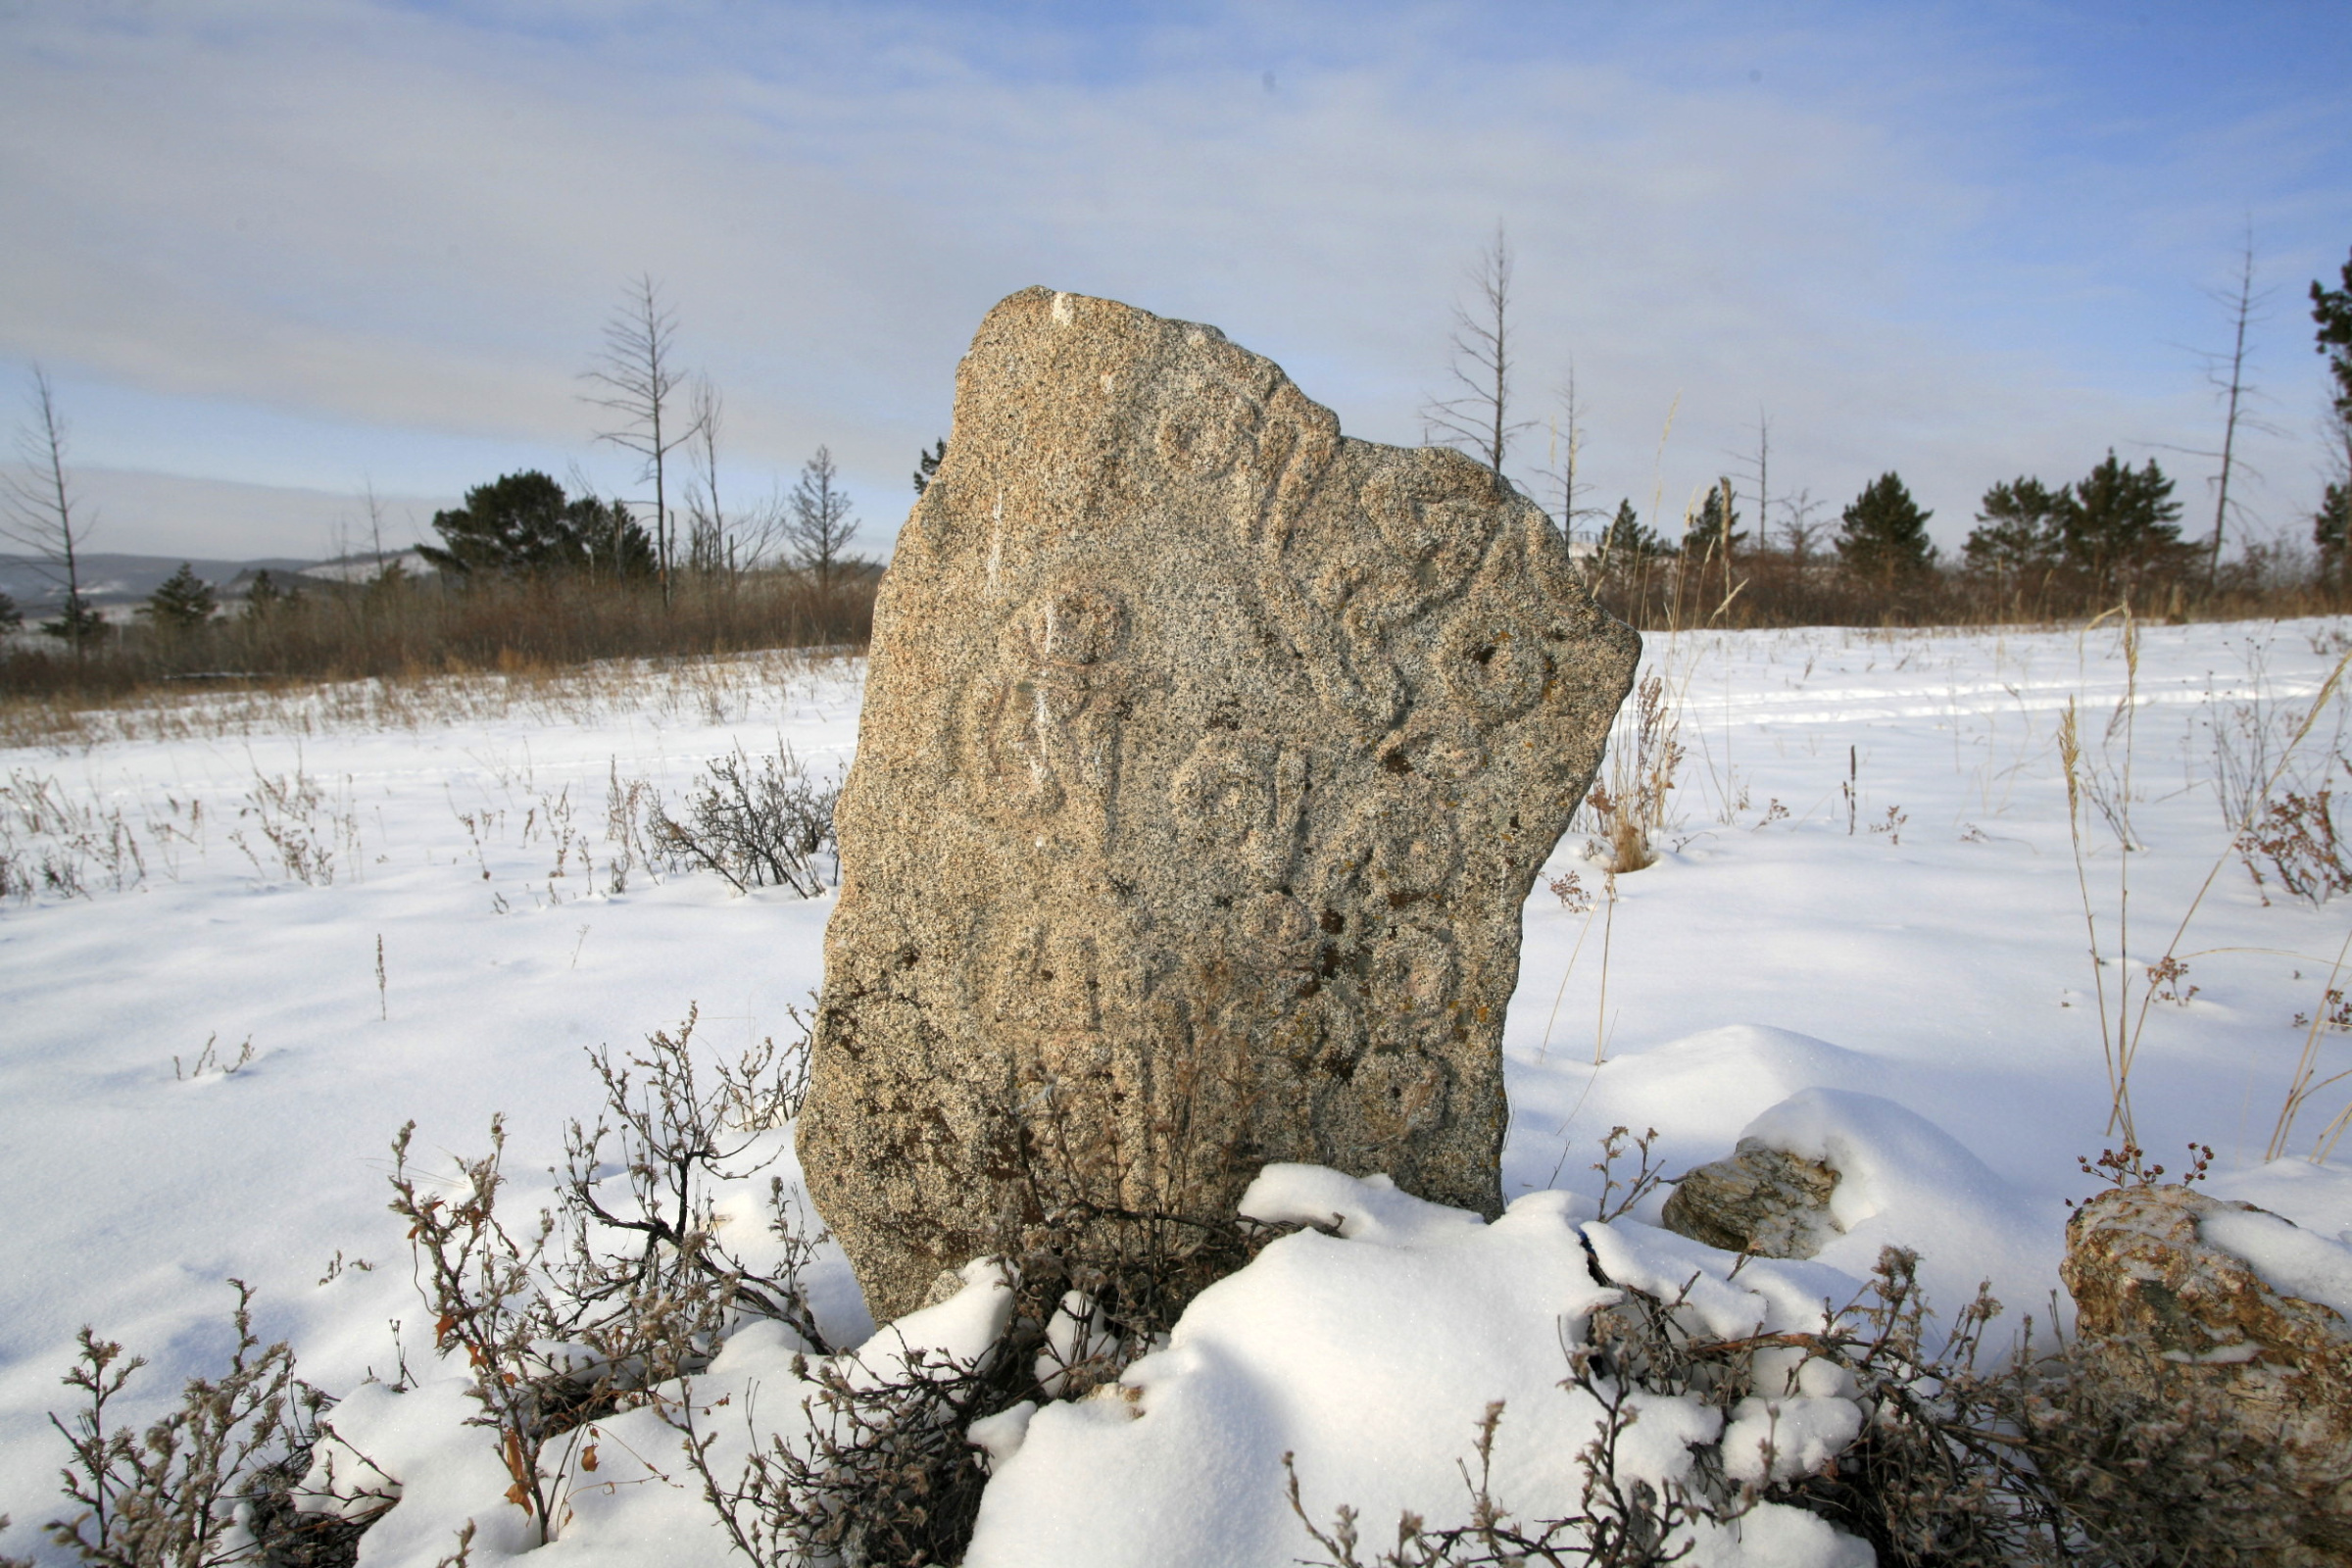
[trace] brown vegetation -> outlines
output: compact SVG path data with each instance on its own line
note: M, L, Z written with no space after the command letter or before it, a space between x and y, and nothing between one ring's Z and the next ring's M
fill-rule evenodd
M110 699L165 685L531 671L616 658L684 657L788 647L862 646L868 635L876 577L870 573L839 578L827 589L794 572L774 571L678 577L667 605L658 586L563 575L499 576L458 586L395 573L360 589L305 583L299 595L261 593L228 615L182 629L159 622L116 628L86 644L79 660L63 640L20 638L0 648L0 699Z
M1712 550L1700 556L1624 553L1595 564L1594 590L1605 609L1642 631L1707 627L1738 629L1810 625L1887 626L2042 624L2088 619L2127 600L2146 618L2216 620L2312 615L2352 611L2352 586L2297 551L2254 545L2211 575L2184 558L2174 569L2149 570L2123 584L2058 566L2009 573L1934 565L1891 581L1858 575L1825 551L1801 557L1778 548L1735 552L1729 565Z

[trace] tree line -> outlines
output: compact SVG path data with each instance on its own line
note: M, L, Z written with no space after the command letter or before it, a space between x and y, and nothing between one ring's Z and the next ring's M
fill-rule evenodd
M574 497L544 471L520 470L468 490L460 508L437 512L430 524L442 543L418 551L437 570L462 581L489 574L566 573L592 580L658 583L666 602L673 597L677 574L730 575L779 564L811 574L822 592L864 564L848 553L859 527L828 448L822 444L804 466L790 494L749 510L728 511L720 502L719 455L724 419L724 401L708 375L681 370L675 346L678 319L651 274L639 274L605 324L603 352L584 376L589 404L607 415L594 439L639 458L638 483L651 486L651 496L631 502L585 493ZM633 506L649 510L650 524L637 518Z
M2083 476L2054 484L2033 474L1997 481L1984 493L1962 551L1946 560L1928 532L1930 517L1894 469L1881 473L1832 518L1809 492L1776 495L1770 486L1770 419L1759 419L1757 452L1743 476L1760 514L1752 535L1739 510L1741 486L1726 475L1693 499L1677 537L1644 522L1629 498L1610 510L1593 507L1579 467L1584 414L1572 366L1561 393L1545 505L1578 547L1605 604L1640 624L1685 624L1693 616L1739 623L1813 619L1968 619L2075 613L2154 595L2178 612L2188 595L2213 612L2245 611L2257 600L2315 610L2352 593L2352 260L2336 289L2315 280L2310 292L2318 352L2327 357L2334 390L2325 425L2331 476L2309 528L2318 570L2303 573L2279 547L2250 541L2231 564L2221 560L2239 432L2246 423L2245 338L2255 297L2251 244L2236 287L2222 299L2233 311L2234 350L2215 360L2214 385L2227 399L2212 530L2202 538L2185 536L2175 481L2153 457L2133 467L2112 450ZM1534 427L1513 397L1517 348L1512 312L1513 262L1506 235L1498 224L1455 308L1447 383L1423 406L1425 439L1457 446L1480 458L1502 483L1512 445Z
M1760 419L1751 478L1759 524L1752 534L1739 509L1740 487L1726 475L1695 500L1673 538L1644 522L1628 498L1610 512L1591 507L1579 469L1583 416L1572 366L1562 396L1566 448L1546 474L1564 531L1594 522L1585 562L1605 604L1638 622L2049 616L2104 607L2123 597L2197 593L2209 613L2338 606L2352 591L2352 259L2334 285L2310 283L2316 351L2326 359L2332 388L2324 425L2329 474L2309 530L2318 571L2300 577L2275 548L2252 544L2227 568L2221 558L2243 384L2245 331L2253 296L2251 247L2233 303L2236 332L2227 379L2228 406L2212 532L2185 537L2175 482L2152 457L2134 468L2111 450L2082 477L2055 482L2024 474L1987 487L1960 553L1944 560L1926 528L1931 518L1893 468L1876 477L1832 519L1808 492L1775 495L1770 484L1770 421ZM848 592L870 603L873 565L850 553L860 527L829 450L820 444L788 491L751 508L721 506L719 474L724 404L709 377L680 368L676 317L650 274L640 274L607 321L584 398L603 415L594 439L636 457L647 496L605 497L575 478L570 490L539 469L518 469L468 489L462 505L435 513L421 557L461 592L561 580L570 592L654 589L664 612L675 610L682 587L740 586L749 573L784 569L822 606ZM65 422L48 376L35 366L12 469L0 470L0 538L29 551L63 591L56 615L38 625L80 664L109 632L81 581L91 518L71 484ZM1423 408L1427 438L1471 450L1501 479L1511 446L1536 423L1517 416L1511 253L1499 226L1456 314L1448 386ZM184 564L139 611L151 639L186 642L220 616L219 593ZM793 618L817 636L862 638L862 611L849 604L840 612L804 606ZM284 621L296 596L264 576L249 595L246 618ZM416 586L394 567L354 602L377 619L387 599ZM947 454L944 438L921 451L911 479L919 495ZM703 614L680 647L739 637ZM23 625L22 610L0 593L0 634ZM662 645L640 629L631 645Z
M2149 576L2182 570L2196 563L2202 546L2181 538L2174 482L2151 458L2137 470L2122 463L2111 449L2087 476L2054 488L2032 476L1997 482L1986 491L1962 554L1963 569L2010 582L2032 572L2070 572L2096 593L2126 588ZM1837 566L1862 580L1896 585L1917 579L1938 565L1940 553L1926 529L1933 513L1920 507L1897 472L1888 470L1870 482L1841 512L1826 558L1817 545L1820 530L1799 517L1757 549L1779 549L1799 562L1834 560ZM1690 512L1681 540L1669 541L1642 522L1630 500L1623 501L1592 546L1596 570L1606 572L1646 558L1730 559L1749 551L1751 540L1726 478Z
M416 547L445 591L531 604L577 626L593 622L637 651L739 646L760 624L774 637L861 641L870 610L871 564L850 553L860 526L828 448L820 444L790 489L750 508L722 506L719 474L724 403L709 376L682 370L675 345L677 318L650 274L631 280L604 328L602 350L585 375L585 401L601 414L594 437L641 460L635 479L650 494L605 497L574 476L570 490L544 471L521 468L466 490L462 505L433 514L433 542ZM61 593L55 616L37 623L86 678L93 654L105 649L113 671L97 683L120 686L126 666L162 670L235 647L244 662L273 666L274 672L380 669L389 659L416 662L417 629L428 623L478 629L496 617L399 606L426 588L383 550L381 509L368 497L376 577L366 585L313 584L310 596L263 571L252 582L242 613L223 621L220 592L184 564L137 609L138 657L123 657L111 625L89 600L83 570L93 517L72 483L66 422L48 374L34 367L27 412L16 430L16 469L0 471L0 538L26 550ZM584 610L582 594L651 595L679 624L667 637L612 609ZM762 599L791 607L762 623L745 607L719 613L700 602L715 584L738 598L752 573L794 579L764 584ZM52 685L54 662L17 644L5 656L12 674ZM23 626L24 611L0 592L0 635ZM538 627L540 644L574 650L580 638ZM363 633L374 651L324 652ZM406 631L388 641L377 633L405 617ZM683 614L681 595L699 602Z

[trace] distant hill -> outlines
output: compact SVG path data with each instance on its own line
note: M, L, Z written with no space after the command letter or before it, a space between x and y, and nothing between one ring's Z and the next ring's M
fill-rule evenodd
M127 608L141 603L185 561L196 574L226 597L241 597L254 574L265 569L279 577L295 576L315 581L345 583L369 580L383 567L372 554L322 561L280 558L237 561L103 553L82 555L78 564L85 597L101 610ZM0 555L0 589L28 614L53 612L63 602L64 586L58 574L41 559L19 555ZM413 550L384 556L384 563L396 562L412 575L431 570Z

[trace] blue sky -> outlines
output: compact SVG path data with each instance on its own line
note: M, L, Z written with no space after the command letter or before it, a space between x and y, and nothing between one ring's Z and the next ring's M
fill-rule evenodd
M727 487L763 496L822 442L842 461L874 546L896 531L916 449L947 428L953 364L993 300L1037 281L1209 322L1278 361L1355 436L1410 443L1445 373L1450 306L1498 220L1517 253L1521 409L1548 419L1571 363L1588 412L1582 465L1599 499L1678 514L1694 488L1751 464L1757 421L1770 418L1772 489L1840 506L1883 469L1901 471L1955 547L1985 485L2021 473L2076 477L2112 447L2165 464L2196 517L2219 416L2198 352L2227 346L2228 317L2208 292L2230 282L2249 227L2266 307L2251 341L2258 413L2279 433L2250 438L2256 526L2297 535L2319 490L2321 380L2303 291L2352 250L2352 9L2320 5L1197 5L379 4L362 0L17 0L0 23L0 375L40 361L55 378L107 549L201 555L322 554L361 525L356 492L372 482L404 536L467 485L527 465L633 493L627 461L597 445L579 381L625 278L650 271L679 315L678 348L728 399ZM1533 432L1513 468L1541 496L1547 433Z

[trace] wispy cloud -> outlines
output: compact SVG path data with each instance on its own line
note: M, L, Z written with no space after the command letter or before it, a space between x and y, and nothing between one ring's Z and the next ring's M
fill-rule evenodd
M221 433L202 473L280 484L349 487L354 432L381 432L379 474L419 493L454 492L509 442L520 463L569 451L599 466L577 382L623 276L650 270L679 308L682 349L727 390L739 466L787 471L821 440L841 457L884 528L895 522L914 448L945 428L952 368L981 312L1009 289L1041 281L1213 322L1283 363L1358 435L1415 441L1463 267L1500 218L1520 254L1525 397L1538 401L1573 361L1592 413L1586 468L1610 493L1680 498L1722 468L1769 410L1776 478L1843 500L1881 468L1901 468L1954 540L1987 480L2026 470L2069 477L2113 444L2196 444L2209 409L2182 343L2219 335L2198 284L2217 280L2247 217L2289 288L2263 346L2269 382L2297 429L2315 372L2293 295L2345 243L2347 110L2293 72L2267 97L2238 92L2230 60L2213 60L2202 96L2113 94L2096 52L2155 47L2033 8L1824 8L1769 23L1747 8L1327 6L1096 15L1098 9L700 5L403 6L345 0L253 0L195 8L27 4L0 22L0 353L49 361L93 413L82 423L97 462L190 470L182 442L151 429L174 408ZM2286 447L2263 455L2282 517L2301 500L2307 465ZM1653 477L1660 425L1680 399L1676 431Z

